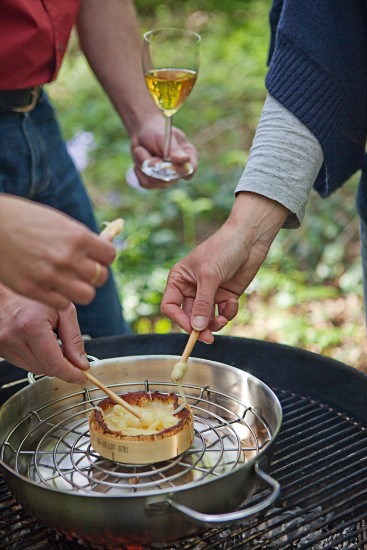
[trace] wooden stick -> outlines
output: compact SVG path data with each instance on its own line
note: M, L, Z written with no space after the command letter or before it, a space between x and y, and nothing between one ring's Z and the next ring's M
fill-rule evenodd
M140 419L142 415L136 411L133 407L126 402L96 378L88 371L83 371L87 379L109 396L113 400L122 407L137 418ZM122 218L118 218L110 222L106 222L106 226L99 235L108 236L112 238L112 239L122 232L124 225L124 221Z
M183 362L187 362L188 359L191 354L191 353L201 331L193 330L192 331L189 338L182 355L181 360Z
M138 412L129 404L120 397L107 387L99 380L92 375L89 371L83 371L87 379L109 396L109 397L126 410L140 420L141 414Z

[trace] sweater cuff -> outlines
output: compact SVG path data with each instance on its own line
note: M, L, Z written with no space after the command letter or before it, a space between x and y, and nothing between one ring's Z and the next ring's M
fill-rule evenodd
M287 208L291 212L283 226L287 228L298 228L302 221L311 189L323 162L323 155L319 142L308 129L290 112L272 97L268 96L266 100L244 172L234 192L250 191L267 197L278 202Z

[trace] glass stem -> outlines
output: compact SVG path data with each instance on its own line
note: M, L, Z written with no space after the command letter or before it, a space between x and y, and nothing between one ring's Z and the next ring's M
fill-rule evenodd
M165 114L165 137L164 141L163 158L164 161L170 161L171 136L172 121L172 117L170 116L166 116Z

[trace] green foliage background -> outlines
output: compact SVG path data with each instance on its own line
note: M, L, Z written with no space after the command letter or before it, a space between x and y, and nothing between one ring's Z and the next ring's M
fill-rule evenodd
M136 4L143 31L158 26L187 27L202 34L202 62L197 83L189 99L174 118L174 123L185 131L199 150L200 167L192 182L181 182L166 191L139 192L127 186L124 176L131 163L129 139L116 114L91 73L74 39L59 78L48 90L57 107L65 138L70 139L80 131L93 133L96 145L84 177L95 204L99 221L121 216L125 219L125 232L114 268L126 315L136 332L165 332L178 329L159 314L159 306L169 268L197 244L219 227L229 213L233 200L233 191L244 167L266 92L264 84L269 36L268 22L269 0L176 1L138 0ZM282 230L260 272L242 299L240 313L225 331L231 333L271 339L332 355L349 337L361 331L363 312L360 308L362 291L357 222L355 210L356 177L328 200L322 200L313 191L304 223L299 230ZM345 315L316 305L335 303L349 295L358 298L353 303L357 312Z

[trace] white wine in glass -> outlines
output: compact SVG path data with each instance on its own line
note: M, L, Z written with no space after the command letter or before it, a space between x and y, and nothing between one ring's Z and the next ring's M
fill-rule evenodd
M163 160L147 159L142 165L141 170L149 176L165 181L172 181L190 175L194 170L188 162L183 166L174 165L170 159L171 128L172 117L182 105L189 95L196 81L199 67L199 61L201 37L196 33L182 29L163 28L150 31L144 34L143 55L143 67L145 80L149 90L158 108L162 111L165 118L165 136L163 156Z

